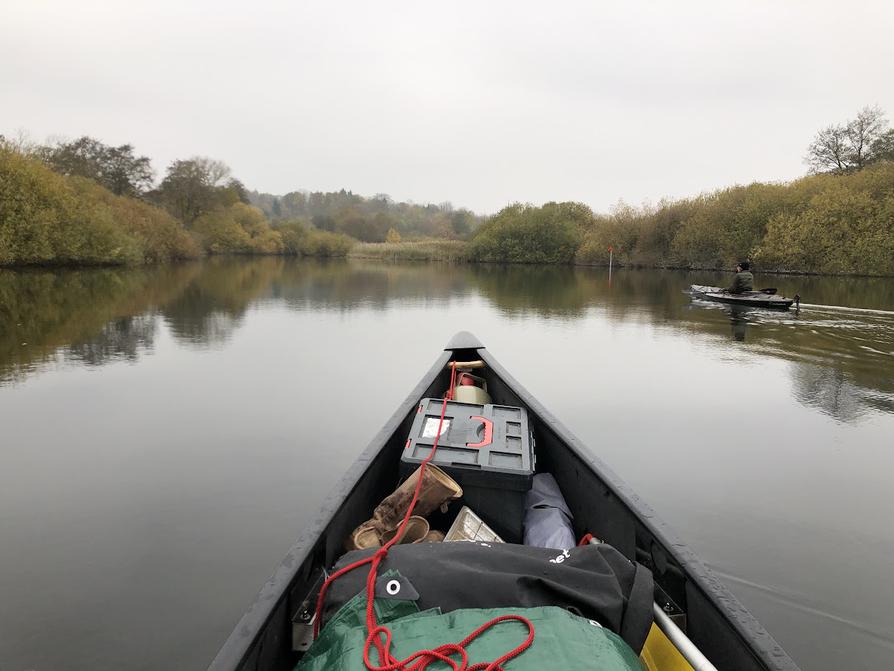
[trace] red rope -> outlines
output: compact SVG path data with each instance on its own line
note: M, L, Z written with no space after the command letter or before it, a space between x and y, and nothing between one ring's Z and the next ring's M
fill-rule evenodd
M451 375L449 388L443 399L438 427L430 454L420 463L418 479L410 505L394 537L371 556L357 561L335 572L324 581L317 600L314 624L314 638L318 637L326 591L331 584L344 574L367 564L371 564L366 581L367 604L366 609L366 623L368 634L363 651L364 663L369 671L424 671L433 661L441 661L447 664L455 671L502 671L503 664L519 655L531 646L534 639L534 627L531 621L519 615L503 615L486 622L459 643L441 645L433 649L417 651L403 660L396 660L390 653L392 633L386 626L377 624L374 609L374 595L378 569L390 549L402 536L412 514L420 493L426 466L434 458L442 429L448 401L453 399L456 380L456 363L451 361ZM491 662L468 666L468 655L465 647L488 629L502 622L516 621L526 625L528 632L525 640L517 647ZM378 665L371 659L370 650L374 646L378 655ZM458 662L451 658L457 655L461 658Z

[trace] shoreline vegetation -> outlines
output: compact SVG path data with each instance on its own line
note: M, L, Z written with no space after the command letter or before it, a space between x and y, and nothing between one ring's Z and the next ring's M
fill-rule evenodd
M445 240L431 239L427 240L375 243L356 243L348 253L348 257L363 259L375 259L389 261L411 261L457 263L469 263L468 248L468 242L461 240Z
M88 136L47 146L0 138L0 267L38 266L144 265L219 255L283 255L458 263L513 263L606 266L610 250L618 267L712 270L731 269L739 259L749 259L761 273L894 276L894 133L878 108L864 108L853 121L821 130L808 149L807 161L815 173L787 183L755 183L637 208L619 202L609 214L598 214L582 203L513 204L486 218L444 202L438 205L396 202L382 193L368 199L349 192L292 192L283 196L248 191L223 162L201 157L174 161L156 186L149 158L136 155L131 145L112 147Z

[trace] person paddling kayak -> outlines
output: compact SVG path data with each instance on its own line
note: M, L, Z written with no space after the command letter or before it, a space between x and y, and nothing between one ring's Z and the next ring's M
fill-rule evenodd
M743 261L736 265L736 275L731 286L725 290L729 293L736 294L753 291L753 276L750 270L750 265L748 261Z

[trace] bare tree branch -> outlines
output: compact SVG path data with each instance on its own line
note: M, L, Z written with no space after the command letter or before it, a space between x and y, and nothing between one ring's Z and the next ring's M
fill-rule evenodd
M883 111L877 106L867 106L858 113L857 117L843 125L832 125L818 132L813 141L808 148L805 160L813 172L824 172L843 173L859 170L879 158L878 153L885 153L887 146L883 141L891 131L887 131L888 123Z

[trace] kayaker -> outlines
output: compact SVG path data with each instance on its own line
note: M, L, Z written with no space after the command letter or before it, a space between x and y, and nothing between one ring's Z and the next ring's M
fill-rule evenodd
M753 291L753 276L750 270L750 265L748 261L742 261L736 265L736 275L731 286L727 290L728 293L737 294Z

